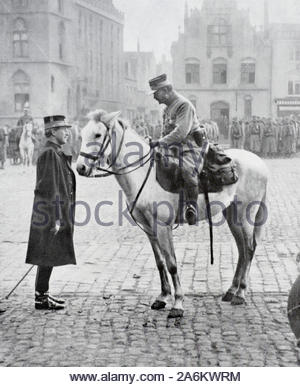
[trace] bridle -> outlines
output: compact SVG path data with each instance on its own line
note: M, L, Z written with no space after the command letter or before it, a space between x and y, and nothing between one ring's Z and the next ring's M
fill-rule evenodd
M120 154L124 141L126 126L125 128L121 121L118 121L122 128L123 129L122 136L116 155L110 163L107 170L95 165L94 168L101 171L106 173L97 174L92 177L106 177L112 175L117 175L119 176L128 174L136 170L145 165L150 161L149 167L144 180L130 208L128 203L126 202L127 207L130 214L135 223L147 234L152 237L136 220L133 214L134 209L150 175L150 173L154 164L153 150L151 147L148 153L139 159L130 164L120 168L116 171L112 171L110 168L114 166ZM107 148L112 142L111 134L109 133L110 129L106 123L102 122L106 126L106 131L105 136L100 149L96 155L88 154L90 153L80 152L81 156L94 161L95 163L100 161L102 156ZM135 167L127 172L126 169L131 167Z
M148 163L152 159L153 151L151 148L148 153L139 159L125 166L120 168L116 171L109 169L114 166L120 154L124 141L126 126L125 128L121 121L118 121L122 128L122 137L117 151L110 163L107 169L94 165L94 168L105 173L97 174L93 176L97 178L110 176L111 175L125 175L130 173L138 169ZM112 139L110 134L110 130L109 126L105 123L101 121L101 123L105 126L106 130L105 136L100 148L96 155L91 154L83 152L80 152L80 156L84 157L86 159L93 160L95 163L100 162L101 159L109 145L112 144ZM153 165L153 159L149 167L151 169ZM131 167L136 167L128 171L126 169Z

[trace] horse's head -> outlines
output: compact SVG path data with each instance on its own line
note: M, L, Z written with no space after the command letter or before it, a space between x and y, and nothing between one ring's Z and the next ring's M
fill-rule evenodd
M93 168L101 162L101 164L106 163L107 159L111 152L111 130L117 117L119 116L120 112L116 112L108 113L103 110L97 110L88 114L89 121L86 126L82 129L81 134L82 141L81 145L80 154L77 161L77 170L79 174L87 177L91 175Z

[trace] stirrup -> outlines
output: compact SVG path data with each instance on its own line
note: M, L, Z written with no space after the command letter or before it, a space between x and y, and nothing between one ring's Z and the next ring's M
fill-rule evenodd
M197 222L197 211L194 206L190 205L188 205L185 211L185 216L187 221L189 225L195 225Z

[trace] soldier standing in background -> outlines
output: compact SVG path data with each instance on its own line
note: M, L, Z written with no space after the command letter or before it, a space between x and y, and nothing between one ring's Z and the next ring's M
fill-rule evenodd
M243 147L244 135L242 127L238 121L236 117L234 119L233 117L232 124L230 130L230 143L232 148L242 149Z
M244 123L244 149L249 151L250 149L250 135L249 126L249 122L247 119Z
M7 140L7 133L4 128L0 128L0 168L4 170L6 158Z
M267 119L265 124L263 128L262 139L262 156L265 157L269 157L267 156L273 157L275 156L277 149L276 132L275 127L272 122L271 118Z
M250 151L257 154L260 154L261 148L261 126L259 122L258 121L256 116L253 116L253 118L249 125L250 137Z
M285 117L284 121L282 137L283 145L283 153L285 157L290 157L294 153L296 137L295 127L294 126L290 119L286 118Z

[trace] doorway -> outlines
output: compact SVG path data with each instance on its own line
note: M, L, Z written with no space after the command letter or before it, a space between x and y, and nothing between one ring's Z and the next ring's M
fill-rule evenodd
M222 139L228 139L229 125L229 119L230 111L229 104L226 102L222 101L218 101L211 104L211 119L217 123L219 128L220 135L222 136Z

